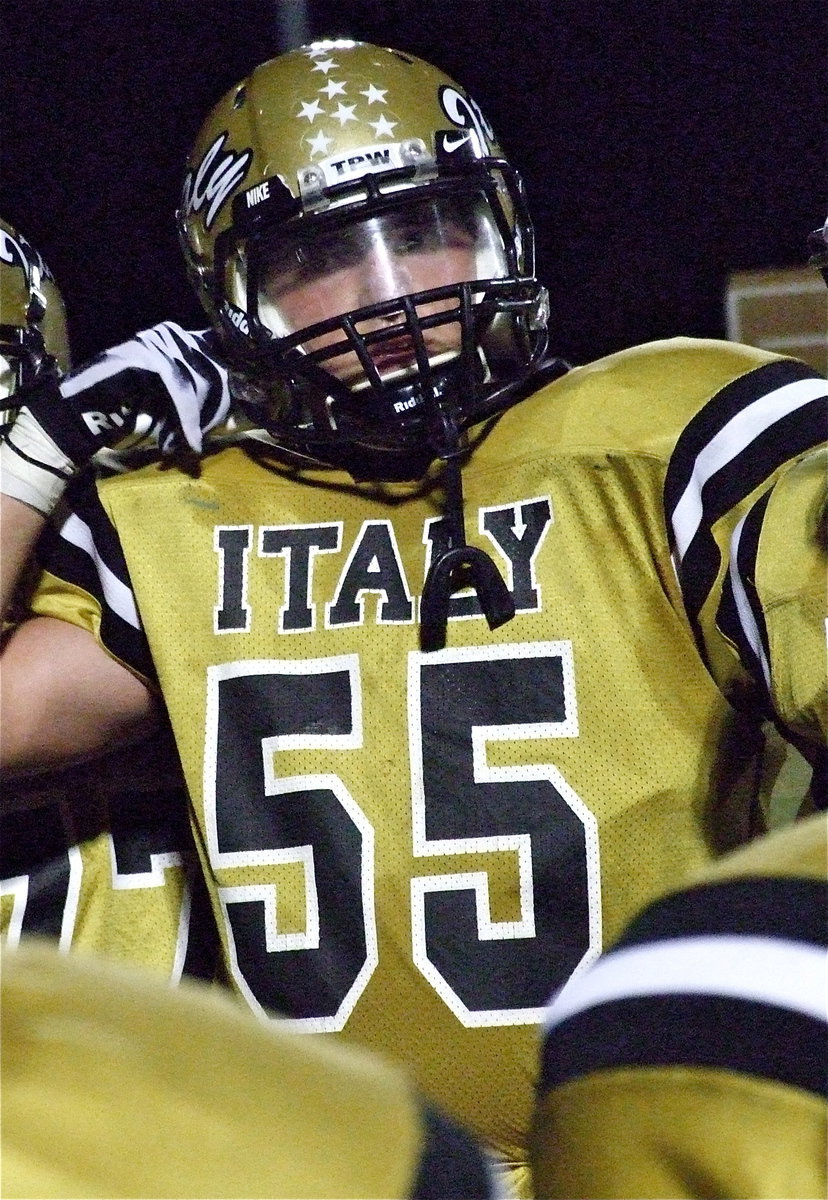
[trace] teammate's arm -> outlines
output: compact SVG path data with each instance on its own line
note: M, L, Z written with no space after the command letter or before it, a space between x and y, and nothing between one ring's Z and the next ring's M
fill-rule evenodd
M0 711L2 715L2 736L0 740L0 766L5 777L35 773L80 762L112 750L114 746L146 736L158 725L158 702L146 685L103 650L90 632L67 622L43 616L23 622L11 636L3 652L0 676Z
M20 575L29 559L35 544L44 526L46 518L42 513L9 495L1 494L0 499L0 536L2 540L2 553L0 557L0 614L5 618L15 592Z
M153 423L152 433L164 451L187 446L192 453L201 450L201 433L222 421L230 406L226 372L211 357L204 337L166 323L106 352L59 382L52 378L28 391L2 449L1 563L0 598L4 615L37 539L69 480L100 448L120 441L136 427L139 413ZM7 775L27 774L86 760L123 742L146 736L156 725L158 704L146 684L106 653L91 632L64 621L37 617L20 625L8 640L2 659L0 766Z
M619 943L554 998L548 1012L531 1152L536 1193L543 1197L614 1196L697 1198L702 1196L819 1197L826 1196L825 963L828 904L828 819L820 813L726 856L680 889L651 904L629 926Z
M684 605L708 669L733 704L775 724L814 766L820 766L828 733L826 683L824 667L826 618L825 462L824 457L828 382L805 364L782 358L766 363L728 382L686 427L674 448L665 483L666 512Z
M63 621L39 617L23 623L11 634L3 651L0 678L0 713L3 719L0 740L0 762L5 776L52 768L88 758L111 748L114 743L148 733L154 727L156 703L145 685L103 651L90 633ZM5 494L0 499L0 521L2 525L2 602L5 615L19 578L45 522L44 514Z

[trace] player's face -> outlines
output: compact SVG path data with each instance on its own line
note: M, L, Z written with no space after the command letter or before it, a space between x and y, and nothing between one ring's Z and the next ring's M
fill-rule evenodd
M454 201L429 201L349 222L304 238L300 234L281 241L268 252L260 280L259 314L277 335L295 332L326 319L400 297L473 280L505 271L502 252L491 255L491 226L480 219L473 206L462 212ZM415 363L414 346L407 334L376 342L369 350L383 379L405 374ZM461 337L459 321L453 320L422 331L432 364L458 355ZM324 366L345 383L357 384L364 372L356 354L351 352L329 359ZM402 310L396 307L391 313L357 322L357 332L363 334L402 322ZM417 305L419 318L458 309L456 296ZM307 341L304 348L312 351L343 340L341 328Z

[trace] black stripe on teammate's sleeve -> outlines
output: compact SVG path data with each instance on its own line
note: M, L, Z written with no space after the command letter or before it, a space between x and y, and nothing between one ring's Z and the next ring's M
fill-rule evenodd
M696 936L747 935L805 942L828 948L828 891L824 880L786 877L749 877L742 879L729 879L693 887L661 899L649 907L632 922L616 950L663 940Z
M828 1076L825 1020L749 997L694 993L695 980L687 979L687 992L618 997L574 1013L550 1029L543 1048L542 1087L547 1089L593 1071L624 1067L687 1066L734 1070L825 1094ZM694 887L659 900L641 914L606 959L611 960L617 951L650 947L656 952L676 939L718 937L768 938L825 949L828 945L828 886L817 879L748 877Z
M59 514L66 518L72 513L87 526L93 540L95 554L134 601L134 594L127 566L117 534L99 500L92 472L88 471L76 478L68 489L62 506L55 515L55 520L47 524L37 546L36 555L38 564L56 577L85 591L97 602L101 610L101 640L111 654L146 679L155 681L156 673L143 628L123 618L107 601L98 565L90 554L62 535Z
M714 524L790 460L821 444L827 435L825 397L817 397L772 421L764 430L760 430L714 472L702 480L698 497L702 510L699 526L681 555L680 572L685 603L692 620L698 614L717 576L722 556L710 531ZM704 452L732 419L788 384L822 377L812 369L791 359L767 364L725 385L690 422L677 440L667 471L664 492L665 517L672 544L676 543L675 513L688 487L695 487L694 474Z
M491 1200L496 1195L493 1185L493 1174L481 1150L468 1135L449 1119L427 1104L423 1103L422 1110L424 1141L418 1173L411 1195L411 1200Z
M765 664L769 663L770 653L767 627L755 583L756 565L761 530L771 493L767 492L752 508L742 526L736 558L723 582L721 598L717 612L717 625L722 632L736 647L741 661L753 679L761 686L767 698L766 718L772 715L768 684L764 667L750 636L752 631L760 642ZM752 622L752 630L746 627L745 618L740 612L736 602L732 572L734 567L749 610L748 620Z
M816 401L779 420L752 441L744 452L734 457L704 485L701 491L703 514L698 530L682 556L679 573L685 605L692 620L697 616L715 582L721 561L721 553L711 531L717 521L742 501L790 459L814 446L814 418ZM785 446L792 448L788 455L782 452Z
M551 1030L544 1045L541 1084L543 1091L588 1073L617 1068L683 1066L735 1071L794 1086L819 1095L826 1095L826 1023L804 1014L750 1000L725 996L681 994L622 998L577 1013Z
M672 511L691 480L697 461L704 450L731 421L754 402L791 383L804 379L821 379L819 373L802 363L786 359L767 363L733 380L716 393L688 423L678 439L671 458L665 482L665 502L668 512ZM787 438L779 447L779 461L783 462L803 449L795 439ZM825 420L817 424L815 445L825 439Z

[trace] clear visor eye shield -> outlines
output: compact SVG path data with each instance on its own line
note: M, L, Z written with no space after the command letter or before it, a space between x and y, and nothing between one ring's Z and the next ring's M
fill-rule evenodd
M471 335L468 310L480 305L485 292L467 285L505 279L511 274L504 236L487 197L481 190L396 201L380 211L332 214L282 227L277 236L259 236L241 244L226 262L225 291L235 307L253 318L251 325L265 339L304 357L306 368L316 364L353 390L377 375L384 381L458 358Z

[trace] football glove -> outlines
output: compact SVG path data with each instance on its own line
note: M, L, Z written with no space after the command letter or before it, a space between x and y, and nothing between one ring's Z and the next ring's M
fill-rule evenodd
M188 332L173 322L164 322L101 354L60 380L49 379L27 391L16 420L0 449L1 490L48 515L61 496L67 481L103 448L122 443L132 435L154 440L163 454L201 453L203 434L225 421L231 404L227 370L216 358L217 346L212 331Z

